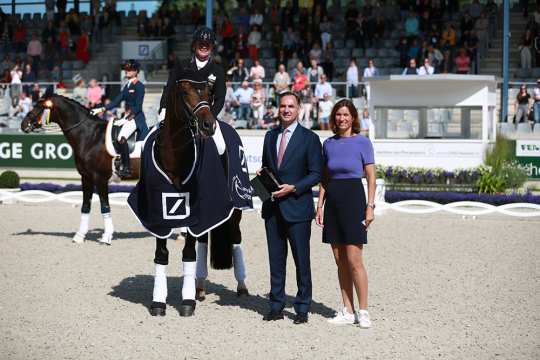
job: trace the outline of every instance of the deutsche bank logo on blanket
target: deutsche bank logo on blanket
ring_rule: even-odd
[[[162,205],[163,219],[171,220],[184,219],[190,216],[190,208],[189,203],[190,195],[187,191],[183,193],[162,193]]]

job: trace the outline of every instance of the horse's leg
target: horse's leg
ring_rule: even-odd
[[[205,301],[205,284],[208,274],[207,264],[208,242],[208,235],[206,234],[198,238],[197,238],[196,261],[196,299],[200,301]]]
[[[245,281],[246,277],[246,269],[241,242],[242,238],[241,237],[240,224],[242,213],[240,210],[234,210],[234,213],[229,221],[230,237],[233,243],[233,260],[234,274],[238,284],[237,287],[237,295],[240,297],[244,296],[248,296],[249,294]]]
[[[86,235],[89,229],[89,222],[91,206],[91,201],[93,193],[93,187],[94,185],[90,177],[82,176],[82,180],[83,200],[81,208],[81,217],[79,229],[73,238],[73,243],[83,243]]]
[[[114,227],[111,214],[108,195],[108,179],[99,179],[96,183],[97,190],[99,195],[101,206],[101,212],[104,222],[104,230],[100,243],[104,244],[111,245],[111,241],[113,236],[114,231]]]
[[[195,285],[196,263],[196,252],[195,248],[196,238],[188,233],[185,238],[185,245],[182,252],[183,278],[182,299],[180,309],[180,316],[193,316],[196,304],[195,299]]]
[[[155,264],[155,272],[152,304],[150,308],[150,314],[153,316],[166,316],[166,300],[168,293],[167,286],[166,267],[168,264],[169,253],[166,245],[167,239],[156,238],[156,246],[154,262]]]

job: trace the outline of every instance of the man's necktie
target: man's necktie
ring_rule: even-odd
[[[278,154],[277,164],[278,168],[279,168],[282,162],[283,158],[286,148],[287,144],[286,135],[288,131],[288,129],[286,129],[282,132],[282,136],[280,142]]]

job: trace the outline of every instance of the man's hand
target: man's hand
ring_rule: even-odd
[[[98,107],[100,108],[95,108],[90,110],[90,114],[95,116],[99,114],[104,111],[105,111],[105,107]]]
[[[272,195],[275,198],[279,198],[284,197],[295,191],[296,189],[294,185],[284,184],[282,184],[279,186],[280,190],[273,192]]]

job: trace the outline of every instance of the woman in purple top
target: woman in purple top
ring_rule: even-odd
[[[375,171],[373,146],[368,138],[361,135],[358,113],[353,103],[347,98],[335,104],[330,117],[330,125],[335,135],[323,142],[324,168],[317,208],[316,221],[323,229],[323,243],[330,243],[338,269],[338,276],[344,308],[329,322],[335,324],[354,324],[358,322],[361,328],[369,328],[371,323],[367,309],[367,299],[368,281],[362,258],[363,245],[367,243],[367,229],[374,219]],[[358,315],[354,310],[353,289],[355,287],[360,306]],[[363,176],[367,177],[368,191],[367,204],[362,181]]]

